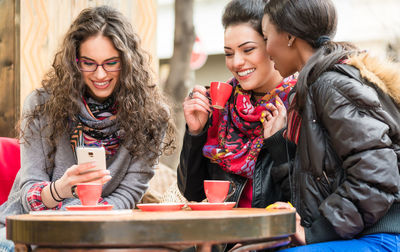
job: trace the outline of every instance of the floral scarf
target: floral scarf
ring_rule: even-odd
[[[78,116],[79,121],[70,137],[71,146],[74,152],[77,146],[96,146],[98,147],[103,146],[105,149],[107,157],[112,156],[117,152],[120,141],[120,133],[116,121],[117,105],[112,96],[102,103],[97,102],[91,98],[86,98],[82,97],[82,103],[80,103],[80,112]]]
[[[261,115],[263,111],[267,110],[267,104],[271,103],[275,105],[277,95],[283,101],[286,108],[288,108],[287,96],[292,87],[294,86],[297,80],[292,76],[285,79],[274,89],[266,94],[263,98],[256,102],[251,97],[251,92],[243,90],[240,86],[237,80],[233,78],[229,83],[233,86],[233,93],[223,110],[213,110],[210,128],[207,133],[207,140],[203,148],[203,155],[208,158],[213,162],[218,163],[225,171],[245,177],[249,178],[253,178],[255,164],[259,153],[263,145],[263,127],[260,121]]]

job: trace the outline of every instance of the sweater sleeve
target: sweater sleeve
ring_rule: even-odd
[[[317,85],[313,93],[316,101],[317,117],[321,122],[329,136],[329,144],[337,155],[342,161],[342,167],[344,174],[344,179],[334,192],[323,201],[319,208],[323,216],[330,222],[337,234],[344,238],[351,238],[360,233],[364,228],[372,226],[385,215],[395,200],[395,195],[399,193],[399,185],[400,181],[397,155],[392,147],[392,141],[390,136],[391,128],[387,122],[394,121],[382,107],[376,91],[372,88],[348,77],[324,78],[319,81],[327,85]]]
[[[115,209],[132,209],[141,199],[148,188],[150,179],[153,177],[155,168],[142,158],[131,158],[127,149],[123,148],[119,152],[120,157],[126,157],[126,159],[120,159],[111,165],[119,167],[115,170],[113,169],[112,180],[108,182],[107,189],[103,189],[103,192],[111,192],[102,199],[106,202],[113,205]],[[124,173],[116,171],[121,171],[121,168],[127,163],[129,165]],[[115,182],[120,181],[119,184]]]
[[[16,177],[15,184],[10,194],[12,194],[11,201],[15,195],[21,197],[21,201],[25,214],[31,210],[31,205],[28,199],[29,192],[34,185],[47,181],[52,181],[46,170],[50,166],[46,159],[48,151],[48,147],[42,134],[46,134],[42,129],[46,127],[44,117],[35,118],[30,121],[26,116],[34,110],[37,105],[44,103],[44,95],[39,95],[39,91],[35,90],[26,98],[23,109],[22,115],[23,117],[21,127],[24,133],[24,137],[21,141],[20,147],[21,163],[21,167],[19,172]]]

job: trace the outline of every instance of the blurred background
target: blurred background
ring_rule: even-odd
[[[41,85],[41,80],[49,68],[62,37],[73,20],[83,8],[106,4],[118,9],[128,18],[142,38],[142,45],[152,56],[152,64],[155,75],[155,80],[170,98],[178,130],[177,139],[178,147],[174,155],[162,157],[161,162],[175,170],[178,162],[181,141],[184,130],[184,122],[182,112],[183,99],[194,85],[209,85],[210,81],[226,81],[232,76],[226,68],[223,47],[223,29],[221,23],[221,18],[224,6],[230,1],[226,0],[28,0],[0,0],[0,136],[16,137],[15,127],[19,119],[21,107],[27,94]],[[383,57],[389,57],[396,61],[400,59],[400,0],[333,0],[337,8],[339,16],[338,30],[335,39],[337,41],[350,41]]]

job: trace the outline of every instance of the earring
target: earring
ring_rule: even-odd
[[[289,40],[288,47],[291,47],[292,46],[292,42],[290,41]]]

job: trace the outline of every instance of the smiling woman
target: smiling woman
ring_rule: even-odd
[[[181,192],[188,200],[202,201],[206,197],[203,188],[203,181],[209,179],[229,180],[236,184],[237,190],[227,201],[237,202],[236,206],[243,207],[264,207],[276,200],[288,200],[285,169],[278,168],[284,161],[272,163],[270,158],[271,152],[281,152],[274,148],[274,134],[282,128],[268,128],[264,127],[266,120],[266,111],[280,111],[284,114],[288,94],[297,81],[291,76],[285,79],[273,68],[273,64],[266,51],[261,29],[261,22],[263,14],[263,8],[265,4],[263,0],[233,0],[228,3],[224,11],[222,22],[225,29],[224,38],[224,46],[226,67],[231,71],[233,78],[228,81],[233,90],[225,107],[221,110],[213,109],[210,103],[208,90],[201,86],[196,86],[190,96],[185,99],[183,106],[187,129],[184,139],[178,170],[178,185]]]
[[[103,6],[83,10],[70,27],[66,34],[61,47],[54,57],[53,67],[42,82],[43,87],[31,93],[25,101],[21,123],[21,168],[16,178],[8,199],[0,208],[0,241],[5,239],[4,234],[5,216],[49,209],[65,209],[69,206],[81,204],[74,196],[71,190],[76,184],[95,180],[103,184],[102,197],[98,203],[112,205],[114,209],[132,209],[142,197],[154,172],[153,167],[158,161],[159,155],[173,146],[173,126],[169,109],[161,93],[153,82],[147,54],[140,48],[140,39],[126,19],[119,12],[109,7]],[[104,147],[107,159],[107,170],[96,170],[96,163],[76,164],[75,149],[79,146]]]
[[[97,35],[87,39],[80,45],[79,52],[78,64],[83,76],[83,79],[88,88],[88,91],[92,97],[99,101],[103,101],[111,96],[119,80],[119,77],[121,66],[118,52],[109,38],[102,35]],[[97,62],[104,62],[101,64],[95,63]]]

